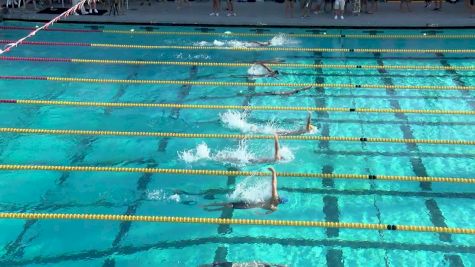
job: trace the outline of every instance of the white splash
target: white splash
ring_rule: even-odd
[[[210,159],[210,150],[206,143],[202,142],[194,149],[178,152],[178,158],[188,163],[192,163],[203,159]]]
[[[216,46],[223,46],[227,43],[226,42],[215,40],[214,39],[213,45]]]
[[[260,64],[254,64],[248,69],[247,74],[249,75],[260,76],[268,74],[270,72],[265,67]]]
[[[300,44],[300,42],[292,38],[288,35],[283,33],[279,33],[279,34],[273,37],[270,41],[264,42],[247,41],[235,40],[214,40],[213,42],[201,41],[192,43],[195,46],[202,46],[200,47],[209,46],[223,47],[244,48],[259,47],[263,45],[276,46],[294,46]]]
[[[282,159],[281,160],[282,162],[287,163],[292,161],[296,158],[295,157],[293,153],[290,148],[286,146],[282,146],[280,149],[280,154]]]
[[[271,182],[271,177],[261,177],[249,176],[244,179],[237,184],[235,189],[232,193],[227,196],[232,201],[243,201],[251,203],[256,203],[263,202],[271,198],[271,191],[272,187]]]
[[[256,157],[249,151],[247,143],[245,140],[241,140],[237,148],[231,149],[233,148],[227,148],[219,151],[213,156],[213,160],[237,166],[243,166],[252,162],[250,161]]]
[[[178,203],[179,201],[180,203],[181,199],[180,195],[176,194],[174,194],[170,196],[169,195],[168,200],[170,200]]]
[[[300,44],[300,41],[293,39],[287,34],[283,33],[279,33],[279,34],[273,37],[270,41],[270,46],[294,46]]]
[[[256,156],[249,148],[246,140],[241,140],[238,146],[233,148],[225,148],[212,153],[206,143],[203,142],[193,149],[178,152],[179,159],[189,164],[204,160],[214,161],[239,167],[245,166],[262,158],[260,157]],[[290,148],[286,146],[281,146],[280,150],[281,162],[288,163],[296,158]],[[270,155],[269,149],[264,149],[261,151],[265,154],[263,158],[273,158],[273,151]]]
[[[283,131],[283,129],[277,128],[274,121],[268,121],[265,125],[261,125],[250,123],[246,120],[248,116],[243,112],[228,110],[227,112],[219,114],[220,119],[224,126],[230,129],[238,130],[244,133],[256,133],[269,134],[273,134],[279,131]]]
[[[147,199],[152,200],[163,200],[166,196],[164,191],[160,189],[156,190],[155,190],[148,192],[147,193]]]
[[[193,55],[189,54],[186,55],[182,53],[180,53],[176,55],[177,60],[178,59],[185,59],[189,60],[196,59],[211,59],[211,56],[204,54]]]

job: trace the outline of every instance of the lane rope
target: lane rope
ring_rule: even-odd
[[[220,218],[186,217],[155,216],[133,215],[101,214],[55,213],[0,213],[0,219],[13,219],[36,220],[90,220],[113,221],[145,222],[166,223],[183,223],[206,224],[222,224],[245,225],[276,226],[310,227],[327,228],[338,228],[355,229],[401,231],[424,232],[459,234],[475,234],[475,229],[468,228],[427,226],[405,225],[380,224],[360,223],[331,222],[317,221],[274,220],[250,219]]]
[[[91,33],[127,34],[132,35],[158,35],[199,36],[225,36],[248,37],[273,37],[280,34],[291,37],[316,38],[336,38],[359,39],[475,39],[475,35],[471,34],[429,34],[425,33],[417,34],[333,34],[324,32],[320,34],[300,33],[251,33],[229,32],[190,32],[168,31],[142,31],[133,29],[129,30],[112,30],[78,29],[57,28],[53,29],[47,29],[46,31],[58,32]],[[0,26],[0,29],[5,30],[34,30],[35,28],[31,27],[11,26]]]
[[[28,45],[66,46],[78,46],[91,47],[110,48],[133,49],[162,49],[185,50],[222,50],[246,52],[261,51],[283,51],[306,52],[328,52],[333,53],[337,52],[344,53],[432,53],[465,53],[470,54],[475,53],[475,49],[401,49],[359,48],[312,48],[290,47],[226,47],[204,46],[184,46],[162,45],[149,45],[127,44],[117,44],[95,43],[67,42],[32,41],[25,41],[21,44]],[[11,40],[0,40],[0,43],[11,43]]]
[[[0,76],[0,80],[38,80],[64,82],[87,83],[101,83],[124,84],[145,84],[168,85],[182,85],[205,86],[240,86],[275,87],[308,87],[341,88],[383,89],[425,90],[475,90],[475,86],[444,86],[422,85],[392,85],[370,84],[337,84],[301,83],[262,83],[240,82],[229,82],[207,81],[172,80],[141,80],[119,79],[80,78],[74,77],[60,77],[38,76]]]
[[[203,67],[207,66],[212,67],[251,67],[255,63],[241,63],[219,62],[201,62],[179,61],[165,61],[133,60],[121,60],[93,59],[61,58],[24,57],[0,56],[0,60],[11,61],[47,62],[81,63],[86,64],[113,64],[136,65],[166,65],[189,66],[198,66]],[[475,66],[434,66],[402,65],[386,65],[382,66],[376,65],[355,65],[333,64],[314,64],[292,63],[266,63],[267,66],[271,67],[294,68],[326,69],[382,69],[405,70],[415,69],[418,70],[457,70],[461,71],[468,70],[475,70]]]
[[[159,103],[144,103],[122,102],[100,102],[64,101],[42,100],[24,100],[0,99],[0,104],[12,104],[35,105],[50,105],[61,106],[84,107],[102,107],[133,108],[167,108],[190,109],[210,109],[215,110],[219,109],[226,110],[258,110],[281,111],[301,111],[324,112],[348,112],[371,113],[406,113],[427,114],[450,115],[475,115],[475,111],[465,110],[428,110],[406,109],[381,109],[359,108],[347,108],[325,107],[313,107],[291,106],[252,106],[230,105],[213,105],[191,104]]]
[[[49,171],[72,172],[114,172],[137,173],[150,173],[165,174],[188,175],[226,176],[270,176],[271,172],[239,171],[218,170],[196,169],[172,169],[150,168],[113,167],[78,166],[34,165],[0,165],[0,170],[27,171]],[[441,177],[415,176],[382,175],[366,174],[347,174],[325,173],[308,173],[286,172],[277,172],[278,177],[301,178],[332,179],[342,179],[365,180],[372,181],[376,180],[414,182],[431,182],[454,183],[475,184],[475,178]]]
[[[22,128],[0,128],[0,132],[7,133],[34,134],[61,135],[86,135],[109,136],[129,136],[152,137],[163,137],[186,138],[202,138],[225,139],[274,139],[274,135],[255,135],[233,134],[216,134],[194,133],[157,132],[114,131],[79,130],[36,129]],[[386,143],[412,143],[450,145],[475,145],[475,140],[447,140],[441,139],[437,140],[433,139],[413,139],[391,138],[352,137],[317,136],[313,135],[285,135],[278,138],[285,140],[325,141],[365,142]]]

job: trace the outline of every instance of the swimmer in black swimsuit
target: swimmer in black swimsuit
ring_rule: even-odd
[[[277,176],[274,168],[271,167],[267,169],[272,172],[272,195],[270,199],[266,201],[252,203],[244,201],[227,202],[217,203],[212,203],[204,206],[203,208],[208,211],[215,211],[222,210],[226,208],[239,209],[245,209],[260,208],[268,210],[265,214],[269,214],[277,210],[278,204],[284,204],[289,201],[284,197],[279,197],[277,190]],[[210,207],[217,207],[215,208],[208,208]]]

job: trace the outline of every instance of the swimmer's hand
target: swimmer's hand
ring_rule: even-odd
[[[258,212],[256,211],[257,212],[253,212],[257,215],[263,216],[268,215],[274,212],[276,210],[269,210],[264,213]]]

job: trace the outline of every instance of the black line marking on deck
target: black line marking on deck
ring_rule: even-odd
[[[214,258],[214,262],[227,262],[228,248],[223,246],[218,246],[215,252]],[[217,233],[223,236],[232,233],[232,229],[231,225],[227,224],[222,224],[218,225]],[[233,213],[234,209],[232,208],[224,207],[220,216],[220,218],[223,218],[230,219],[233,217]],[[227,186],[228,190],[233,190],[229,188],[234,186],[236,181],[236,177],[234,176],[228,176],[227,181]],[[229,171],[236,171],[239,169],[233,168],[228,168]]]
[[[342,267],[344,266],[343,259],[343,253],[341,249],[337,249],[331,248],[332,249],[328,249],[326,255],[327,266],[332,267]]]
[[[425,167],[419,157],[411,157],[411,163],[414,173],[418,176],[427,176],[427,172]],[[408,123],[400,125],[400,128],[402,132],[405,139],[415,139],[412,129]],[[415,152],[419,152],[417,144],[413,143],[406,143],[407,151]],[[384,67],[384,63],[380,53],[374,53],[374,56],[379,66]],[[392,99],[390,103],[391,108],[396,109],[401,109],[399,101]],[[431,183],[425,182],[420,182],[420,186],[422,190],[431,190]],[[404,121],[408,121],[408,117],[403,113],[394,113],[395,117]],[[385,76],[381,77],[385,85],[394,85],[393,80]],[[395,89],[386,89],[387,95],[396,95]],[[383,75],[388,72],[383,68],[378,70],[378,72]]]
[[[191,84],[183,84],[178,91],[177,100],[178,98],[177,102],[178,104],[182,104],[187,96],[188,96],[191,90],[192,86]],[[190,66],[189,77],[186,81],[191,81],[195,80],[197,76],[198,68],[196,65]],[[171,112],[170,117],[174,119],[178,119],[180,115],[180,108],[173,108]]]
[[[441,227],[447,227],[447,225],[445,221],[445,218],[442,213],[435,200],[433,199],[426,199],[425,204],[426,208],[430,211],[429,213],[431,221],[432,222],[434,226]],[[452,240],[451,235],[449,234],[442,233],[440,234],[439,234],[441,242],[442,241],[447,242],[451,242]]]
[[[426,207],[429,212],[430,218],[433,225],[438,226],[442,226],[441,222],[445,222],[445,219],[438,206],[436,202],[430,199],[426,201]],[[427,169],[423,163],[420,155],[415,157],[411,157],[410,161],[412,166],[413,171],[416,176],[428,176]],[[400,126],[403,133],[403,137],[409,139],[414,139],[413,132],[411,128],[408,124],[404,124]],[[428,182],[420,182],[420,186],[421,190],[426,191],[432,191],[432,183]],[[442,233],[438,235],[440,240],[446,242],[451,242],[451,235]],[[407,143],[406,145],[409,151],[420,152],[417,144],[411,144]],[[377,60],[378,65],[384,66],[383,60],[381,58],[379,53],[374,53],[375,57]],[[394,100],[390,100],[391,108],[400,108],[399,102]],[[407,121],[407,115],[400,113],[395,116]],[[383,78],[384,83],[389,85],[393,84],[391,79],[387,78]],[[392,89],[387,89],[386,92],[390,95],[394,95],[395,91]],[[378,70],[381,72],[385,72],[385,70]]]
[[[460,255],[453,255],[447,254],[445,255],[444,256],[444,260],[448,261],[449,267],[464,267],[464,264],[462,258],[461,259]]]
[[[406,95],[402,96],[394,95],[395,96],[373,95],[363,95],[359,94],[357,95],[331,94],[331,90],[324,96],[327,98],[348,98],[352,99],[355,98],[378,99],[386,99],[384,100],[393,99],[420,99],[427,100],[425,99],[446,100],[464,100],[467,98],[460,96],[410,96]],[[233,99],[240,96],[248,96],[245,94],[237,93],[236,95],[226,96],[207,96],[207,95],[194,98],[188,98],[186,102],[194,102],[202,100],[218,100]],[[311,96],[318,96],[318,94],[314,95],[304,94],[294,95],[293,94],[292,98],[307,98]],[[259,95],[257,94],[252,97],[268,97],[268,95]],[[289,97],[287,96],[280,96],[283,97]],[[371,88],[367,90],[372,90]]]
[[[17,237],[13,243],[7,245],[6,252],[5,256],[10,257],[14,257],[17,255],[23,255],[23,251],[25,247],[22,243],[23,242],[23,238],[26,233],[32,226],[38,222],[38,220],[26,220],[22,231]],[[81,163],[85,157],[87,155],[91,145],[97,138],[85,137],[79,137],[78,149],[73,157],[71,161],[71,165],[75,165]],[[56,190],[63,185],[70,176],[72,172],[63,172],[59,178],[56,183],[57,185],[54,189],[46,191],[46,194],[51,191],[55,191]],[[46,199],[42,198],[40,201],[40,205],[41,205],[46,203]],[[52,207],[53,210],[57,208]]]
[[[78,252],[59,255],[47,256],[45,255],[29,259],[13,260],[0,259],[1,266],[18,266],[32,264],[55,264],[66,261],[78,261],[96,259],[107,257],[111,255],[116,255],[125,256],[147,251],[155,250],[178,249],[209,244],[217,244],[224,243],[229,245],[246,244],[258,244],[273,245],[278,244],[282,246],[295,247],[333,247],[338,248],[343,247],[358,250],[363,250],[367,249],[374,250],[379,250],[424,251],[432,252],[473,254],[475,250],[475,246],[450,245],[446,244],[402,243],[398,242],[376,241],[364,240],[360,241],[333,239],[326,238],[321,240],[292,238],[280,238],[261,236],[254,237],[246,236],[229,237],[221,236],[219,237],[206,237],[188,240],[165,241],[144,245],[132,245],[113,247],[101,250],[92,249]],[[187,227],[183,224],[182,227]]]
[[[135,215],[137,210],[142,203],[147,197],[147,188],[150,183],[151,179],[153,175],[152,173],[143,173],[137,181],[136,191],[140,193],[140,196],[133,202],[128,206],[124,215]],[[118,247],[123,239],[129,231],[132,224],[131,221],[122,221],[119,225],[119,230],[114,239],[112,243],[112,248]],[[159,165],[156,163],[148,163],[145,168],[155,168]],[[109,261],[113,260],[113,258],[108,258],[104,260],[103,266],[107,266]]]
[[[338,198],[334,196],[323,195],[323,211],[326,221],[339,222]],[[338,248],[328,249],[327,248],[326,255],[327,266],[343,266],[343,255],[342,250]],[[317,107],[321,107],[326,106],[325,88],[319,87],[314,89],[317,95],[314,99],[315,105]],[[315,77],[314,82],[320,84],[326,83],[325,81],[322,68],[315,68]],[[339,228],[326,228],[325,233],[328,238],[337,238],[339,235]],[[330,136],[330,128],[328,123],[322,123],[320,131],[322,136]],[[318,151],[327,151],[330,147],[328,141],[320,141],[318,144]],[[333,188],[334,186],[334,179],[322,179],[322,187]],[[313,53],[314,59],[314,64],[318,65],[323,63],[322,58],[322,53],[315,52]],[[317,115],[317,119],[320,123],[320,119],[329,119],[329,112],[319,112]],[[332,173],[334,169],[332,165],[324,165],[322,169],[322,173]]]
[[[458,86],[466,86],[466,84],[462,79],[463,75],[462,75],[455,70],[451,70],[447,69],[444,71],[451,76],[453,82]],[[450,63],[448,62],[443,53],[436,53],[437,58],[441,59],[440,60],[440,64],[445,67],[452,67]],[[466,90],[460,90],[460,91],[465,99],[470,98],[474,99],[473,98],[470,92]],[[466,100],[466,101],[472,109],[473,110],[475,110],[475,102]]]
[[[127,88],[130,87],[130,84],[119,84],[119,85],[118,89],[116,93],[112,98],[110,102],[119,102],[120,98],[125,94]],[[125,79],[129,80],[134,79],[132,80],[136,80],[138,76],[138,69],[141,67],[138,65],[134,65],[133,70],[133,72],[128,75],[127,75]],[[110,115],[113,110],[117,110],[116,109],[109,107],[105,107],[104,112],[104,114],[109,115]]]
[[[322,87],[315,88],[316,96],[314,97],[315,107],[322,107],[326,106],[326,98],[325,89]],[[314,82],[318,84],[323,84],[325,81],[323,76],[323,70],[320,68],[315,68],[315,77]],[[322,123],[319,129],[321,136],[330,136],[330,129],[328,123]],[[317,112],[317,119],[320,123],[324,119],[329,119],[329,112]],[[314,60],[314,64],[322,64],[322,53],[318,52],[313,53]],[[320,150],[325,150],[329,149],[329,141],[319,141],[319,146],[318,144]]]

